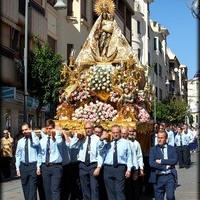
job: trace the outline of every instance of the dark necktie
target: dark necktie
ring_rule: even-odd
[[[113,166],[116,167],[118,166],[118,161],[117,148],[117,141],[116,139],[114,143],[114,147],[113,160]]]
[[[160,149],[164,157],[164,146],[161,146]]]
[[[48,165],[50,160],[50,136],[48,136],[47,144],[46,149],[46,159],[45,162],[46,160],[46,165]]]
[[[26,138],[25,143],[25,164],[28,165],[29,161],[29,156],[28,153],[29,155],[28,150],[28,138]]]
[[[182,135],[180,135],[180,146],[182,146]]]
[[[86,165],[89,165],[90,163],[90,148],[91,138],[92,137],[88,136],[88,141],[87,145],[86,154],[85,161]]]

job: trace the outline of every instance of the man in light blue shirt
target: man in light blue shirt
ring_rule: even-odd
[[[98,146],[99,138],[96,134],[95,135],[93,130],[95,125],[91,122],[89,121],[85,123],[84,127],[86,135],[84,138],[82,138],[83,134],[77,133],[72,139],[70,144],[70,148],[75,148],[79,149],[78,159],[79,163],[79,173],[82,189],[83,195],[83,199],[88,200],[99,200],[99,183],[97,175],[98,176],[99,176],[100,170],[102,164],[102,160],[98,152]]]
[[[37,170],[37,174],[40,175],[42,171],[43,182],[45,193],[46,199],[51,200],[59,200],[61,197],[61,190],[60,186],[63,173],[63,169],[62,164],[63,164],[62,151],[63,140],[62,138],[62,134],[61,130],[56,130],[55,127],[55,122],[50,119],[46,121],[46,125],[47,135],[43,137],[40,141],[40,146],[38,155]],[[70,143],[69,137],[68,139],[66,135],[63,135],[65,137],[66,143]]]
[[[189,168],[189,162],[188,151],[188,147],[190,140],[188,136],[183,132],[182,127],[178,126],[177,126],[177,133],[175,137],[175,144],[177,151],[179,163],[179,168]]]
[[[21,177],[21,181],[25,200],[36,200],[37,198],[37,176],[36,172],[37,166],[36,168],[37,160],[37,154],[39,146],[39,139],[37,135],[33,132],[29,123],[25,122],[22,126],[22,130],[24,137],[19,140],[17,144],[16,153],[15,155],[16,161],[15,165],[16,167],[17,176]]]
[[[101,137],[102,142],[99,145],[99,149],[101,157],[102,155],[104,166],[104,179],[107,192],[108,200],[124,200],[126,199],[125,194],[125,179],[130,177],[131,173],[131,170],[133,166],[132,161],[132,154],[129,142],[125,139],[120,137],[121,133],[121,129],[119,125],[115,125],[111,128],[113,140],[114,141],[108,142],[104,139],[109,136],[103,134]]]

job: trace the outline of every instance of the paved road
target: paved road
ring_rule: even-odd
[[[179,200],[199,200],[199,185],[200,187],[198,176],[199,176],[198,171],[198,162],[199,152],[192,155],[191,156],[192,166],[188,169],[177,169],[178,171],[178,175],[179,179],[178,182],[179,184],[176,191],[176,199]],[[7,182],[1,183],[1,199],[4,200],[14,200],[12,199],[19,200],[24,200],[20,181],[19,179],[17,179]],[[153,198],[142,197],[141,200],[144,200],[151,199]]]
[[[199,156],[200,152],[199,152],[192,155],[191,154],[191,159],[192,163],[191,167],[188,169],[182,168],[184,169],[178,169],[178,179],[179,187],[177,187],[176,194],[177,200],[198,200],[200,199],[199,192],[200,183],[199,174]]]

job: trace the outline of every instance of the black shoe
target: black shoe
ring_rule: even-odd
[[[183,166],[179,166],[179,168],[185,168]]]

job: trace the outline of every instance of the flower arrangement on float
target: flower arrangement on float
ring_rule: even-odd
[[[89,104],[85,104],[85,105],[78,108],[75,111],[72,115],[72,120],[89,120],[94,122],[107,121],[114,121],[116,118],[118,113],[116,109],[109,104],[101,102],[97,100],[95,103],[91,102]]]
[[[112,65],[107,65],[109,66],[100,67],[102,66],[92,66],[90,71],[89,73],[88,86],[91,90],[95,91],[93,90],[102,91],[100,90],[110,91],[111,85],[111,76],[114,70]]]
[[[116,103],[120,98],[120,96],[117,92],[111,91],[110,94],[110,101]]]
[[[69,100],[74,101],[78,101],[83,102],[81,101],[88,99],[86,98],[90,98],[90,94],[88,89],[84,89],[77,91],[76,89],[75,91],[71,93],[70,97],[71,99]]]
[[[140,106],[136,105],[136,107],[137,107],[139,112],[138,113],[138,118],[140,122],[148,122],[150,120],[150,116],[148,112],[147,113],[146,109]]]

